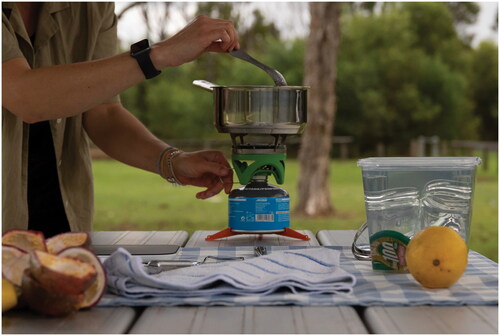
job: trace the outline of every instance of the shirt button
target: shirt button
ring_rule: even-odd
[[[58,163],[59,168],[61,166],[62,160],[59,160]]]
[[[64,204],[66,208],[67,206],[68,208],[68,201],[66,200]]]
[[[62,118],[59,118],[56,120],[57,124],[60,124],[62,120]]]

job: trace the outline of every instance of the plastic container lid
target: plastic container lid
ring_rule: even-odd
[[[467,168],[469,169],[474,168],[481,163],[481,159],[478,157],[378,157],[376,158],[367,158],[358,160],[357,165],[365,169],[381,169],[385,170],[404,169],[446,169]]]

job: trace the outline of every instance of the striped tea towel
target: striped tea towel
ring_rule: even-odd
[[[432,290],[426,289],[418,284],[409,273],[389,273],[373,271],[370,261],[358,261],[353,256],[350,247],[330,246],[326,248],[340,252],[340,264],[345,271],[354,275],[356,279],[356,284],[351,293],[338,292],[334,294],[317,294],[303,291],[299,294],[294,294],[286,289],[277,291],[267,295],[237,295],[227,294],[208,296],[187,297],[157,296],[144,296],[142,299],[113,294],[108,290],[99,302],[98,306],[165,306],[188,305],[204,306],[221,305],[229,306],[260,305],[276,305],[329,306],[336,305],[369,306],[377,305],[392,306],[406,306],[429,305],[443,306],[476,305],[498,305],[498,264],[474,251],[469,251],[469,263],[463,276],[451,287],[447,289]],[[207,256],[226,257],[242,257],[246,259],[254,257],[253,246],[225,246],[223,247],[213,247],[181,248],[178,253],[172,259],[177,260],[181,259],[200,260]],[[267,246],[267,252],[273,254],[285,251],[299,252],[311,249],[317,249],[317,247],[289,246]]]
[[[176,302],[180,299],[208,298],[228,295],[235,296],[266,296],[278,291],[293,294],[322,294],[351,293],[356,281],[354,276],[341,269],[339,265],[340,253],[334,250],[321,247],[301,250],[289,250],[274,252],[269,255],[247,259],[243,261],[232,261],[205,264],[168,271],[153,275],[147,274],[144,269],[140,257],[134,257],[125,250],[120,248],[103,262],[108,278],[108,290],[112,293],[127,299],[128,304],[133,304],[133,299],[139,301],[143,304],[147,304],[150,297],[151,304],[158,304],[160,300]]]

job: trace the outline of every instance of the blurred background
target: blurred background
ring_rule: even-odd
[[[357,229],[365,219],[361,173],[355,162],[360,158],[374,156],[479,156],[484,161],[477,171],[472,224],[471,248],[498,262],[498,3],[459,2],[391,3],[377,2],[337,3],[335,36],[338,40],[333,49],[310,45],[313,37],[321,29],[310,24],[318,19],[311,15],[312,3],[228,2],[150,2],[117,2],[116,7],[121,50],[127,51],[131,43],[147,37],[153,42],[168,38],[200,14],[232,20],[239,32],[241,47],[258,60],[279,70],[291,85],[312,85],[313,77],[307,77],[316,65],[308,63],[307,58],[313,53],[334,64],[333,77],[325,78],[326,83],[333,82],[333,106],[309,112],[314,114],[329,113],[333,131],[318,135],[331,139],[326,154],[331,159],[325,187],[330,198],[328,210],[306,213],[300,210],[298,184],[304,167],[298,158],[303,137],[290,138],[288,147],[284,188],[290,193],[292,207],[291,228],[316,231],[324,229]],[[192,85],[192,80],[203,79],[222,85],[274,85],[267,74],[246,63],[223,54],[205,54],[197,60],[176,68],[165,69],[160,76],[135,86],[121,95],[122,103],[143,122],[155,135],[184,150],[219,149],[230,155],[231,142],[228,134],[218,134],[213,124],[213,95]],[[218,195],[205,201],[195,200],[196,187],[172,188],[153,174],[127,167],[108,158],[94,148],[95,208],[94,230],[184,230],[191,233],[195,230],[220,230],[227,227],[227,195]]]

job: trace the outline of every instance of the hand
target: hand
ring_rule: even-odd
[[[213,19],[203,15],[200,15],[175,35],[168,39],[152,46],[151,57],[156,68],[161,69],[167,66],[177,66],[191,61],[197,58],[204,52],[227,52],[240,48],[238,40],[238,35],[231,21],[219,19]]]
[[[233,172],[228,162],[221,151],[198,151],[196,152],[182,152],[174,157],[172,161],[173,170],[176,177],[183,185],[190,185],[202,187],[206,187],[206,190],[196,194],[197,199],[205,199],[214,196],[224,189],[225,193],[229,194],[232,188],[233,182]]]

